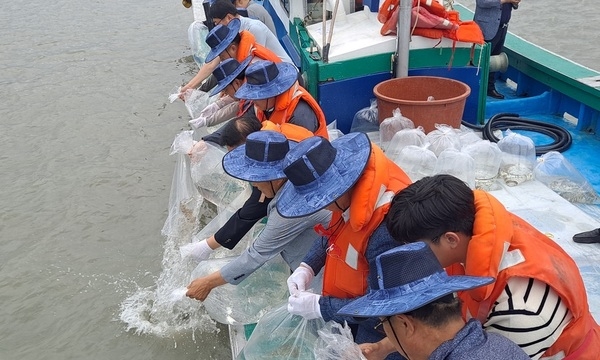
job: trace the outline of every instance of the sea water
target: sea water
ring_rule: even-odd
[[[187,108],[179,101],[168,103],[170,90],[188,81],[198,71],[188,45],[187,30],[193,19],[192,10],[184,8],[179,1],[155,1],[131,2],[56,0],[52,1],[3,2],[0,33],[0,167],[0,284],[3,314],[0,318],[0,360],[122,359],[137,360],[166,359],[227,359],[230,355],[226,328],[211,321],[193,301],[186,304],[170,302],[172,290],[183,284],[176,264],[178,243],[160,234],[168,213],[168,201],[175,160],[168,152],[173,139],[181,130],[189,130]],[[563,56],[599,70],[600,49],[590,41],[598,31],[594,19],[600,18],[600,9],[593,0],[566,1],[522,1],[508,29]]]

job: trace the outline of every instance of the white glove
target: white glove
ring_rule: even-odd
[[[305,291],[310,285],[315,275],[313,271],[310,266],[302,262],[298,267],[287,280],[288,289],[290,294],[293,295],[297,294],[300,291]]]
[[[190,257],[199,262],[208,259],[210,255],[213,251],[208,244],[206,239],[199,241],[194,241],[189,244],[180,247],[180,252],[182,259],[190,258]],[[193,240],[196,240],[195,236]]]
[[[207,118],[202,115],[199,116],[199,117],[188,121],[188,122],[192,127],[193,129],[197,129],[206,126],[206,124]]]
[[[299,315],[309,320],[312,319],[322,318],[319,302],[321,295],[315,294],[310,292],[302,291],[290,296],[288,300],[288,305],[287,309],[290,314]]]

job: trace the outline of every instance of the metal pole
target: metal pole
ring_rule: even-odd
[[[400,0],[399,5],[399,12],[397,28],[397,43],[395,69],[395,73],[397,78],[406,77],[408,76],[409,50],[411,26],[411,18],[412,2],[409,0]]]

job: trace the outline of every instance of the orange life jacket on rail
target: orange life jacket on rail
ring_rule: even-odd
[[[412,34],[435,39],[447,38],[456,41],[480,44],[485,42],[480,27],[473,21],[461,21],[457,11],[447,11],[440,3],[435,0],[413,0],[413,6],[411,14],[411,24]],[[384,24],[379,32],[383,35],[395,35],[397,30],[398,14],[398,6],[399,0],[386,0],[378,14],[378,20]]]

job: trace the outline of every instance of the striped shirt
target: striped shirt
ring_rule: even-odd
[[[487,331],[500,334],[510,339],[516,343],[533,359],[540,359],[542,355],[559,337],[572,318],[572,315],[565,304],[554,290],[548,285],[540,281],[529,278],[514,277],[508,280],[503,293],[499,296],[489,314],[484,326]]]

